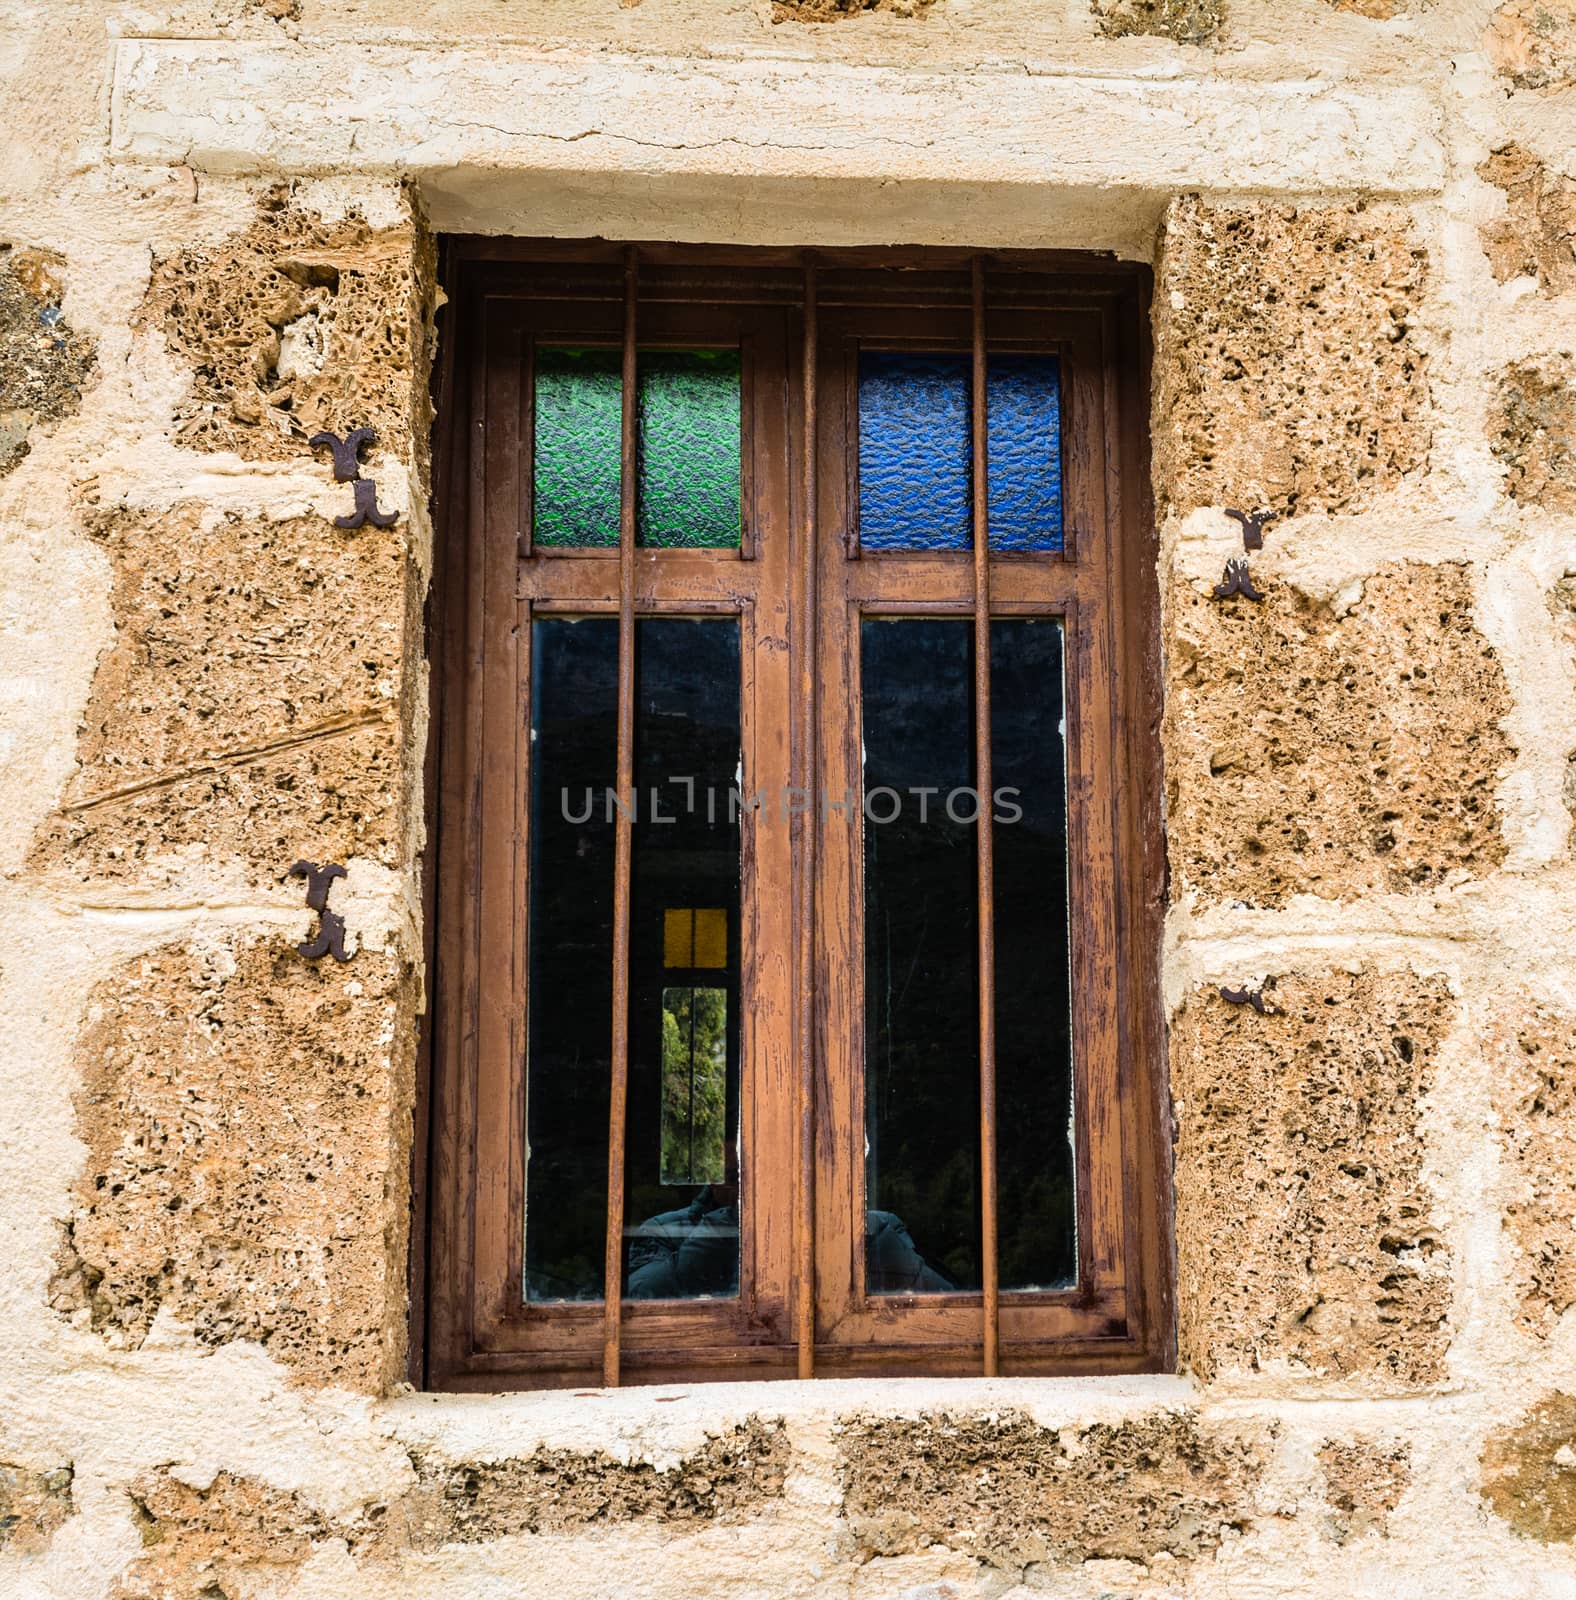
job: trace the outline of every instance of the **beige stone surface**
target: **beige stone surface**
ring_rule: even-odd
[[[164,947],[110,974],[94,996],[78,1054],[84,1079],[76,1101],[87,1162],[74,1194],[50,1299],[59,1313],[84,1322],[120,1349],[141,1347],[161,1318],[173,1318],[204,1347],[251,1339],[304,1380],[378,1390],[394,1379],[404,1356],[404,1281],[415,975],[399,952],[362,950],[351,965],[305,962],[284,938]]]
[[[1278,907],[1300,892],[1345,900],[1379,888],[1406,894],[1489,874],[1506,854],[1494,795],[1513,753],[1500,724],[1512,707],[1503,669],[1473,619],[1474,583],[1464,565],[1381,567],[1341,614],[1288,586],[1267,581],[1264,601],[1226,600],[1187,587],[1168,595],[1171,646],[1167,708],[1169,845],[1175,884],[1201,897]]]
[[[1521,145],[1511,144],[1496,151],[1476,169],[1481,178],[1506,192],[1506,214],[1480,230],[1496,277],[1501,283],[1521,275],[1535,277],[1542,291],[1558,294],[1576,289],[1576,178],[1552,169]]]
[[[1241,1531],[1255,1516],[1255,1491],[1264,1470],[1269,1442],[1202,1429],[1195,1414],[1183,1411],[1070,1430],[1041,1427],[1022,1412],[983,1416],[931,1414],[913,1418],[856,1417],[841,1425],[838,1441],[846,1511],[854,1537],[870,1555],[890,1556],[939,1544],[964,1551],[993,1567],[1012,1570],[1040,1564],[1069,1565],[1098,1560],[1149,1561],[1161,1554],[1184,1560],[1211,1552],[1228,1530]]]
[[[1565,1312],[1576,1303],[1576,1014],[1558,1012],[1529,995],[1512,992],[1501,1001],[1485,1044],[1508,1172],[1503,1224],[1515,1258],[1510,1282],[1518,1303],[1517,1324],[1542,1340],[1552,1336]]]
[[[1214,206],[1187,199],[1172,207],[1156,286],[1157,339],[1162,355],[1154,390],[1155,489],[1165,504],[1183,513],[1205,504],[1293,514],[1362,508],[1427,463],[1431,428],[1426,354],[1413,335],[1425,287],[1427,253],[1404,211],[1366,206]]]
[[[463,1600],[494,1594],[645,1600],[1323,1599],[1549,1600],[1569,1588],[1571,1430],[1565,1077],[1576,998],[1576,643],[1566,410],[1576,299],[1566,280],[1574,50],[1569,0],[1233,0],[1201,48],[1216,7],[1078,0],[805,1],[811,20],[774,21],[773,0],[444,0],[10,0],[0,34],[2,351],[21,348],[26,450],[0,478],[0,1171],[0,1591],[32,1599]],[[1156,265],[1154,423],[1171,882],[1161,971],[1172,1025],[1183,1359],[1174,1375],[1018,1377],[946,1379],[461,1395],[399,1393],[419,933],[428,318],[438,299],[420,217],[443,229],[741,243],[921,243],[1107,250]],[[348,496],[304,436],[372,418],[382,436],[367,465],[402,516],[389,535],[333,533]],[[291,950],[310,924],[289,861],[343,854],[354,961],[309,968]],[[1222,505],[1280,512],[1253,563],[1264,605],[1205,598],[1241,537]],[[1265,985],[1274,1016],[1224,1006],[1217,984]]]
[[[1520,1534],[1540,1541],[1566,1544],[1576,1540],[1576,1396],[1554,1391],[1489,1439],[1482,1458],[1482,1493],[1490,1508]]]
[[[1384,1535],[1388,1530],[1390,1514],[1395,1511],[1411,1480],[1410,1447],[1405,1441],[1390,1443],[1368,1439],[1342,1440],[1330,1439],[1319,1448],[1318,1459],[1323,1476],[1325,1494],[1331,1508],[1329,1526],[1332,1537],[1340,1544],[1369,1533]]]
[[[1556,512],[1576,511],[1576,359],[1567,351],[1544,358],[1530,358],[1507,366],[1499,376],[1490,421],[1490,442],[1494,455],[1505,468],[1504,491],[1521,506]]]
[[[1180,1341],[1184,1362],[1203,1377],[1282,1366],[1383,1389],[1414,1390],[1443,1380],[1450,1333],[1451,1255],[1424,1176],[1423,1105],[1434,1084],[1437,1052],[1456,1011],[1444,983],[1411,973],[1297,973],[1274,979],[1263,991],[1269,1014],[1226,1002],[1214,989],[1195,990],[1172,1021],[1171,1060],[1177,1124],[1175,1173]]]
[[[242,861],[254,883],[277,883],[297,858],[342,862],[358,856],[392,866],[403,856],[408,825],[401,750],[409,736],[413,679],[407,653],[420,625],[408,547],[398,529],[337,530],[328,519],[219,516],[188,502],[163,515],[119,511],[96,518],[90,530],[111,561],[116,640],[100,660],[79,738],[77,770],[34,849],[36,864],[88,882],[156,878],[204,862]]]

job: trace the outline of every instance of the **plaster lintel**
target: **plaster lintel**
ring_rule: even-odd
[[[111,139],[113,159],[239,176],[352,174],[415,180],[439,229],[840,243],[906,241],[1137,248],[1152,231],[1167,198],[1180,191],[1307,194],[1335,190],[1399,196],[1439,191],[1445,178],[1440,105],[1420,86],[1368,91],[1308,80],[1268,82],[1215,75],[1191,81],[1031,75],[990,69],[942,71],[759,59],[702,60],[600,55],[577,60],[523,49],[429,48],[392,44],[290,46],[207,40],[127,39],[116,44]]]

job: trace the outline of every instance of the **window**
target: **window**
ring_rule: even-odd
[[[418,1224],[417,1338],[429,1384],[473,1389],[805,1374],[1146,1371],[1169,1356],[1157,977],[1161,891],[1152,533],[1145,489],[1145,274],[1119,264],[937,253],[734,251],[453,241],[440,366],[431,907],[430,1131]]]

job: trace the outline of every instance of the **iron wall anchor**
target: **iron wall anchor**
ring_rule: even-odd
[[[357,529],[369,523],[378,527],[390,527],[397,521],[398,513],[378,511],[375,480],[361,477],[359,459],[361,449],[376,442],[375,431],[368,427],[359,427],[350,431],[343,439],[329,431],[322,431],[312,436],[309,442],[313,450],[327,447],[332,453],[335,482],[348,482],[353,486],[354,509],[351,514],[334,518],[334,526],[346,530]]]
[[[368,427],[357,427],[342,439],[330,431],[322,431],[312,436],[309,442],[311,449],[329,448],[333,457],[334,475],[336,482],[353,482],[360,477],[359,458],[361,449],[376,442],[375,431]]]
[[[1248,551],[1256,551],[1263,548],[1263,530],[1266,523],[1273,519],[1273,513],[1265,511],[1249,514],[1233,508],[1226,508],[1225,515],[1239,522],[1242,528],[1244,549]]]
[[[1251,601],[1262,601],[1265,595],[1253,585],[1247,561],[1243,559],[1232,559],[1227,561],[1223,581],[1213,587],[1212,593],[1216,599],[1224,599],[1234,595],[1240,595]]]
[[[347,876],[346,867],[333,863],[320,865],[304,860],[297,860],[289,870],[289,876],[307,879],[307,906],[318,914],[319,925],[316,937],[296,945],[298,952],[306,960],[317,960],[330,953],[338,963],[347,963],[351,958],[344,948],[345,925],[341,916],[327,907],[328,894],[333,880]]]
[[[334,518],[335,527],[346,530],[360,528],[369,522],[378,527],[389,527],[397,521],[397,512],[379,512],[376,502],[376,485],[374,480],[358,478],[352,481],[355,508],[352,513]]]
[[[1269,1015],[1278,1014],[1277,1009],[1266,1005],[1262,990],[1253,990],[1246,987],[1236,988],[1221,986],[1218,991],[1222,999],[1233,1005],[1248,1005],[1261,1015]]]

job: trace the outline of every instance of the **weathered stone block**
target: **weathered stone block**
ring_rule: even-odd
[[[255,1478],[221,1470],[205,1488],[196,1488],[161,1469],[140,1477],[130,1488],[132,1511],[145,1550],[119,1577],[110,1600],[208,1600],[252,1590],[241,1578],[287,1580],[329,1532],[326,1521],[297,1494],[281,1491]]]
[[[1218,35],[1225,18],[1225,0],[1091,0],[1091,7],[1101,34],[1110,38],[1143,35],[1165,37],[1180,43],[1202,45],[1210,42]]]
[[[357,214],[331,223],[298,209],[282,187],[265,196],[257,222],[229,241],[193,245],[156,260],[141,323],[161,330],[173,356],[193,369],[191,391],[175,410],[176,440],[199,450],[233,450],[247,459],[282,460],[311,454],[308,439],[320,429],[344,435],[352,426],[371,425],[384,446],[399,451],[425,434],[425,317],[430,266],[425,240],[412,225],[376,230]]]
[[[370,1507],[359,1525],[347,1531],[353,1549],[378,1558],[397,1558],[403,1550],[430,1551],[448,1544],[475,1544],[526,1533],[561,1532],[652,1517],[669,1526],[738,1521],[762,1514],[781,1498],[791,1455],[788,1437],[780,1423],[752,1419],[708,1438],[701,1447],[663,1468],[641,1460],[618,1460],[605,1453],[539,1448],[529,1456],[492,1462],[459,1462],[416,1456],[418,1485],[391,1505]]]
[[[74,1474],[70,1465],[43,1472],[0,1461],[0,1549],[16,1555],[33,1556],[46,1550],[56,1531],[75,1511],[72,1489]]]
[[[1265,997],[1272,1014],[1229,1004],[1212,988],[1195,990],[1171,1023],[1171,1070],[1176,1120],[1175,1187],[1180,1351],[1185,1364],[1205,1378],[1279,1362],[1389,1390],[1428,1385],[1442,1377],[1449,1336],[1450,1262],[1423,1178],[1422,1104],[1434,1084],[1434,1055],[1454,1016],[1455,1005],[1441,979],[1367,971],[1293,975],[1270,982]]]
[[[1494,12],[1484,38],[1484,47],[1497,70],[1519,88],[1542,90],[1560,89],[1576,82],[1576,0],[1509,0]]]
[[[1483,1454],[1480,1492],[1493,1511],[1523,1536],[1546,1542],[1576,1541],[1576,1396],[1554,1391],[1508,1428],[1491,1436]]]
[[[1302,891],[1342,900],[1377,888],[1406,893],[1488,873],[1506,856],[1494,790],[1514,751],[1499,724],[1512,707],[1502,668],[1472,619],[1473,584],[1464,565],[1386,566],[1364,583],[1362,595],[1343,616],[1284,585],[1268,583],[1264,602],[1220,601],[1181,586],[1168,598],[1170,651],[1167,705],[1168,843],[1176,887],[1207,900],[1230,899],[1273,908]]]
[[[414,570],[401,539],[379,530],[342,533],[324,519],[208,518],[189,504],[165,515],[112,514],[92,530],[111,557],[116,640],[97,668],[79,742],[77,774],[34,848],[34,862],[97,880],[150,879],[199,855],[217,863],[239,857],[258,881],[275,881],[299,855],[324,860],[367,856],[393,866],[405,851],[406,791],[400,753],[408,736],[412,697],[407,659],[420,637]]]
[[[1404,1441],[1389,1443],[1366,1439],[1344,1440],[1328,1439],[1318,1449],[1318,1458],[1323,1474],[1326,1498],[1332,1510],[1327,1523],[1332,1537],[1340,1545],[1369,1532],[1387,1533],[1390,1513],[1395,1510],[1411,1480],[1410,1445]]]
[[[1576,511],[1576,357],[1564,354],[1517,362],[1503,368],[1490,418],[1490,443],[1493,453],[1506,469],[1505,491],[1517,504],[1560,512]]]
[[[32,430],[78,412],[84,387],[96,367],[95,341],[73,331],[64,320],[60,309],[65,287],[63,261],[51,253],[0,244],[0,477],[8,473],[28,454]]]
[[[1249,1525],[1267,1454],[1263,1441],[1201,1428],[1193,1411],[1168,1411],[1115,1422],[1056,1429],[1011,1410],[984,1416],[929,1414],[917,1418],[857,1416],[840,1427],[838,1445],[846,1518],[861,1547],[871,1555],[894,1556],[940,1543],[998,1568],[1019,1569],[1034,1563],[1073,1564],[1102,1559],[1150,1560],[1162,1552],[1183,1560],[1214,1550],[1227,1530]]]
[[[1214,206],[1189,198],[1173,204],[1168,215],[1156,296],[1157,380],[1154,414],[1155,485],[1161,503],[1182,512],[1209,505],[1274,511],[1281,516],[1361,507],[1426,463],[1431,436],[1426,361],[1411,332],[1424,289],[1427,253],[1410,238],[1410,218],[1399,209],[1375,207]]]
[[[1506,192],[1507,213],[1479,230],[1496,279],[1502,283],[1519,276],[1535,276],[1542,291],[1557,294],[1576,288],[1576,179],[1550,169],[1523,146],[1512,143],[1494,151],[1477,169],[1478,177]]]
[[[1537,1337],[1547,1337],[1576,1299],[1576,1016],[1558,1013],[1529,996],[1508,995],[1484,1040],[1504,1148],[1509,1195],[1503,1222],[1513,1248],[1512,1284],[1518,1300],[1517,1324]]]
[[[96,989],[80,1044],[79,1134],[88,1152],[51,1297],[58,1310],[79,1315],[119,1346],[140,1346],[161,1309],[188,1325],[203,1344],[253,1339],[306,1380],[376,1390],[397,1377],[404,1343],[409,1121],[418,984],[412,965],[398,953],[362,949],[350,965],[305,963],[284,937],[167,947],[116,970]]]

